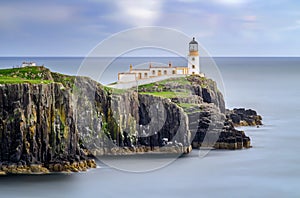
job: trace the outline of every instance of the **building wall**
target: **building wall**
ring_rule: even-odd
[[[22,67],[32,66],[36,66],[36,63],[34,62],[23,62],[22,65]]]
[[[137,75],[137,79],[149,78],[150,74],[150,71],[148,70],[132,70],[129,72],[137,74],[136,77]]]
[[[177,72],[176,68],[170,67],[152,67],[147,70],[148,69],[140,69],[142,70],[136,69],[129,71],[131,72],[123,73],[119,73],[118,80],[120,82],[127,82],[145,79],[162,76],[166,76],[175,75],[178,73]],[[180,72],[177,74],[187,74],[187,68],[182,68],[182,72]]]
[[[176,74],[186,74],[184,75],[188,74],[188,68],[186,67],[176,67]]]
[[[136,74],[134,73],[119,73],[118,76],[118,81],[121,82],[127,82],[136,81]]]
[[[150,68],[150,76],[153,77],[167,75],[173,75],[173,71],[175,71],[175,68],[171,67],[154,67]]]

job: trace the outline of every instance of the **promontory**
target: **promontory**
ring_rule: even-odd
[[[186,154],[201,147],[232,150],[236,149],[251,148],[250,138],[242,131],[235,129],[235,126],[244,125],[261,125],[261,117],[253,110],[240,108],[226,111],[224,99],[215,82],[210,79],[194,75],[169,79],[127,90],[112,89],[86,77],[70,76],[52,72],[46,67],[29,67],[0,70],[0,174],[23,174],[61,172],[77,172],[96,167],[94,157],[100,158],[104,155],[131,155],[145,153],[173,153]]]

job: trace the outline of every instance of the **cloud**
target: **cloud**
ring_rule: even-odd
[[[257,16],[255,15],[247,15],[243,17],[243,20],[246,22],[256,22],[257,20]]]
[[[7,28],[8,30],[11,28],[17,28],[18,26],[24,24],[25,26],[27,22],[54,23],[52,24],[62,23],[73,19],[78,9],[74,7],[69,6],[53,5],[45,5],[23,4],[10,4],[8,5],[2,5],[0,8],[0,21],[1,25],[0,28],[3,29]]]
[[[248,2],[247,0],[212,0],[216,3],[227,5],[231,5],[229,6],[234,5],[240,5],[244,4]]]
[[[290,31],[299,30],[300,28],[300,20],[297,20],[293,25],[286,27],[282,28],[281,31]]]
[[[203,0],[177,0],[178,2],[183,3],[191,3],[212,4],[222,5],[231,6],[236,6],[245,4],[249,2],[251,0],[213,0],[209,1]]]
[[[156,21],[160,18],[162,10],[163,3],[164,1],[163,0],[159,1],[155,1],[141,0],[138,1],[134,0],[123,0],[121,1],[116,1],[114,2],[117,8],[117,10],[114,15],[111,16],[111,19],[131,25],[136,26],[145,26],[154,25]]]

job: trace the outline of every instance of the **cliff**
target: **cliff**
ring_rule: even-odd
[[[196,76],[191,76],[158,82],[150,85],[140,86],[139,91],[144,94],[153,95],[165,98],[165,96],[178,106],[181,107],[187,117],[188,124],[186,130],[186,131],[190,132],[190,141],[193,148],[213,147],[217,149],[239,149],[252,147],[250,145],[250,138],[242,131],[237,130],[233,127],[238,125],[234,123],[226,113],[224,99],[216,84],[213,80],[195,75]],[[253,112],[257,113],[252,110],[248,110]]]
[[[190,152],[192,148],[207,147],[213,147],[219,149],[238,149],[250,147],[250,138],[246,136],[244,132],[236,130],[233,123],[232,116],[226,117],[223,96],[218,90],[215,82],[211,80],[197,76],[184,77],[142,86],[137,90],[117,90],[106,87],[86,77],[75,77],[54,73],[43,67],[29,67],[20,69],[0,70],[0,166],[3,174],[10,173],[39,173],[81,171],[97,166],[91,157],[106,155],[120,155],[149,152],[172,153],[181,154]]]
[[[1,170],[5,173],[48,173],[52,171],[58,171],[75,172],[96,166],[94,160],[88,158],[82,151],[78,142],[78,132],[74,121],[72,103],[72,90],[68,84],[72,84],[73,77],[65,76],[51,72],[47,69],[42,67],[25,68],[9,70],[2,70],[0,73],[2,75],[0,89],[0,164]]]

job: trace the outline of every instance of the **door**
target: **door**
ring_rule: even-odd
[[[161,76],[161,72],[162,74],[161,70],[158,70],[158,76]]]

